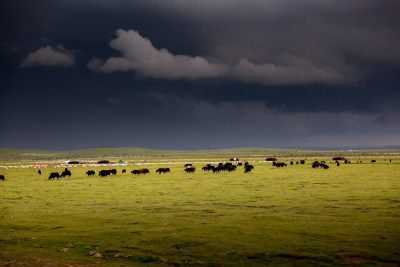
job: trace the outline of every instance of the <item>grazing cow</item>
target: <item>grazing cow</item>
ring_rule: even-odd
[[[188,173],[194,172],[192,173],[194,173],[196,169],[196,168],[192,166],[189,166],[185,168],[185,172]]]
[[[336,166],[340,166],[340,163],[337,161],[335,162]]]
[[[211,170],[213,171],[214,175],[215,173],[220,171],[221,170],[217,167],[212,167]]]
[[[137,175],[139,175],[140,174],[139,170],[132,170],[131,173]]]
[[[112,169],[110,170],[109,171],[109,175],[116,175],[117,174],[117,170],[116,169]]]
[[[61,173],[60,178],[62,178],[68,176],[70,177],[71,176],[71,172],[67,169]]]
[[[330,167],[328,165],[324,164],[320,165],[320,167],[322,167],[323,169],[327,169]]]
[[[296,165],[300,164],[298,163],[300,162],[296,161]]]
[[[5,179],[4,175],[0,175],[0,180],[5,181]]]
[[[60,177],[59,173],[57,172],[54,172],[50,173],[50,175],[48,179],[51,180],[55,178],[59,179]]]
[[[238,166],[242,166],[242,163],[241,162],[236,165]]]
[[[37,170],[37,172],[40,176],[41,174],[41,170],[39,170],[41,169]]]
[[[211,169],[215,167],[210,164],[205,165],[207,166],[202,167],[203,172],[204,171],[208,171],[213,170]]]
[[[103,170],[99,171],[99,176],[101,177],[105,177],[109,175],[110,174],[109,170]]]
[[[95,175],[95,171],[91,170],[90,170],[86,172],[86,176],[87,174],[89,178],[89,176],[94,176]]]
[[[292,162],[291,160],[290,165],[293,165],[293,161]]]
[[[252,170],[253,168],[254,170],[254,166],[252,165],[247,165],[246,168],[248,168]]]
[[[232,165],[231,166],[227,166],[226,169],[228,172],[231,172],[236,170],[236,166]]]
[[[170,172],[170,168],[160,168],[156,170],[156,173],[160,173],[158,174]]]
[[[146,168],[142,168],[144,169],[139,169],[139,174],[145,174],[150,173],[148,169]]]
[[[371,163],[376,163],[376,160],[371,160]]]
[[[126,169],[124,169],[123,168],[122,173],[126,173]]]
[[[246,167],[245,165],[244,171],[245,173],[249,172],[253,171],[251,170],[255,168],[251,165],[247,165]]]
[[[274,166],[279,167],[283,167],[288,165],[284,163],[276,163],[276,165]]]
[[[266,161],[275,161],[273,162],[277,161],[277,158],[271,157],[267,158],[266,157]]]
[[[312,168],[318,168],[320,166],[319,162],[316,162],[312,163]]]
[[[305,160],[301,160],[300,163],[300,164],[304,165],[305,164]]]
[[[186,168],[190,166],[192,166],[192,164],[190,163],[186,164],[183,166]]]

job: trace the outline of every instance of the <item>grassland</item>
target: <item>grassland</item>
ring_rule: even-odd
[[[222,157],[226,160],[227,154],[231,157],[251,157],[268,156],[291,157],[321,157],[344,156],[350,157],[371,156],[379,156],[386,155],[387,157],[400,154],[400,149],[391,149],[335,150],[309,150],[294,148],[238,148],[207,150],[196,150],[192,151],[180,150],[162,150],[128,147],[120,148],[96,148],[76,150],[64,151],[36,150],[27,150],[0,148],[0,159],[3,161],[40,160],[73,159],[80,159],[84,161],[92,159],[105,158],[115,159],[118,158],[144,158],[148,157],[157,158],[177,158],[175,159]]]
[[[126,158],[128,166],[82,166],[70,167],[72,177],[53,181],[47,179],[50,172],[63,170],[62,161],[48,161],[49,166],[41,169],[43,174],[39,177],[31,163],[6,161],[0,171],[6,177],[6,181],[0,183],[0,265],[51,266],[83,265],[120,266],[199,266],[340,266],[344,265],[381,266],[400,266],[400,162],[397,155],[389,162],[389,157],[376,157],[377,162],[371,165],[369,157],[350,158],[353,164],[342,164],[339,168],[330,163],[330,169],[312,169],[310,164],[313,159],[307,159],[306,165],[296,165],[279,168],[273,167],[261,157],[247,157],[255,167],[253,172],[245,174],[240,166],[236,172],[215,174],[202,171],[201,167],[207,162],[219,162],[227,159],[213,155],[193,158]],[[117,168],[118,172],[116,176],[104,178],[84,176],[87,170],[92,169],[97,172],[105,168]],[[186,162],[193,162],[198,170],[193,174],[185,173],[182,166]],[[143,167],[150,168],[150,174],[134,176],[128,172]],[[157,167],[171,167],[171,174],[155,174]],[[102,257],[90,256],[95,252],[100,253]],[[317,158],[330,162],[331,158]],[[120,173],[124,168],[129,171],[125,174]]]

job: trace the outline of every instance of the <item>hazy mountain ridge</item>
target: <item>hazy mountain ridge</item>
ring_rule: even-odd
[[[318,148],[314,147],[302,148],[233,148],[209,150],[161,150],[131,147],[103,148],[93,148],[65,151],[41,150],[30,150],[18,149],[0,148],[0,158],[9,160],[28,159],[59,159],[63,158],[67,159],[88,158],[105,158],[120,157],[124,158],[135,157],[177,157],[181,158],[190,157],[213,156],[230,157],[252,156],[259,157],[271,155],[283,157],[305,157],[316,156],[339,155],[354,156],[358,155],[362,156],[381,154],[400,154],[400,146],[387,146],[383,147],[354,147],[332,148]]]

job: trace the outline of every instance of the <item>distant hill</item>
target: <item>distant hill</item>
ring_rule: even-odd
[[[370,149],[345,149],[341,150],[335,149],[325,149],[321,148],[317,149],[277,148],[237,148],[210,150],[162,150],[128,147],[123,147],[119,148],[94,148],[77,150],[63,151],[41,150],[30,150],[16,149],[0,148],[0,159],[5,160],[38,160],[45,159],[49,160],[54,159],[76,159],[83,158],[87,159],[94,158],[119,158],[152,157],[196,158],[205,157],[262,157],[266,156],[289,157],[338,156],[364,156],[382,154],[400,154],[400,148]]]
[[[267,148],[235,148],[229,149],[207,150],[162,150],[129,147],[125,148],[94,148],[77,150],[65,151],[39,150],[30,150],[16,149],[0,148],[0,159],[49,159],[72,158],[92,158],[115,157],[183,157],[220,156],[258,155],[267,155],[271,154],[288,155],[296,152],[296,149]]]

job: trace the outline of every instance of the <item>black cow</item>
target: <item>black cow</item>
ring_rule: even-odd
[[[305,160],[301,160],[300,163],[300,164],[304,165],[305,164]]]
[[[0,175],[0,180],[5,181],[5,179],[4,175]]]
[[[185,172],[188,173],[193,172],[194,173],[196,169],[196,168],[192,166],[189,166],[185,168]]]
[[[156,173],[160,173],[158,174],[170,172],[170,168],[160,168],[156,170]]]
[[[288,165],[284,163],[276,163],[276,165],[274,166],[279,167],[283,167]]]
[[[123,168],[122,173],[126,173],[126,169],[124,169]]]
[[[41,174],[41,170],[37,170],[37,172],[40,176]]]
[[[132,170],[131,173],[137,175],[139,175],[140,174],[139,170]]]
[[[213,167],[210,169],[214,172],[213,173],[219,172],[221,170],[217,167]]]
[[[293,161],[292,162],[291,160],[290,165],[293,165]]]
[[[250,165],[248,165],[244,168],[248,168],[252,170],[253,168],[254,170],[254,166],[249,164]]]
[[[66,170],[61,173],[60,178],[62,178],[68,176],[70,177],[71,176],[71,172],[70,171],[66,169]]]
[[[103,170],[99,171],[99,176],[101,177],[105,177],[109,175],[110,174],[109,170]]]
[[[109,171],[109,175],[116,175],[117,174],[117,170],[116,169],[112,169],[110,170]]]
[[[190,166],[192,166],[192,164],[190,163],[186,164],[183,166],[186,168]]]
[[[210,164],[205,165],[207,166],[202,167],[202,170],[205,171],[209,171],[213,169],[214,168],[216,168]]]
[[[320,166],[319,162],[316,162],[312,163],[312,168],[316,168]]]
[[[376,163],[376,160],[371,160],[371,163]]]
[[[238,166],[242,166],[242,163],[241,162],[236,165]]]
[[[57,172],[54,172],[50,173],[50,175],[48,179],[50,180],[55,178],[59,179],[60,177],[59,173]]]
[[[244,171],[245,173],[249,172],[253,171],[251,170],[255,168],[251,165],[247,165],[246,167],[245,165]]]
[[[86,172],[86,176],[87,174],[89,178],[89,176],[94,176],[95,175],[95,171],[91,170],[90,170]]]
[[[231,172],[236,170],[236,166],[234,165],[230,166],[229,166],[225,169],[229,172]]]
[[[320,167],[324,169],[328,169],[330,167],[328,165],[324,164],[320,164]]]
[[[144,169],[139,169],[139,173],[141,174],[145,174],[150,173],[148,169],[146,168],[142,168]]]

